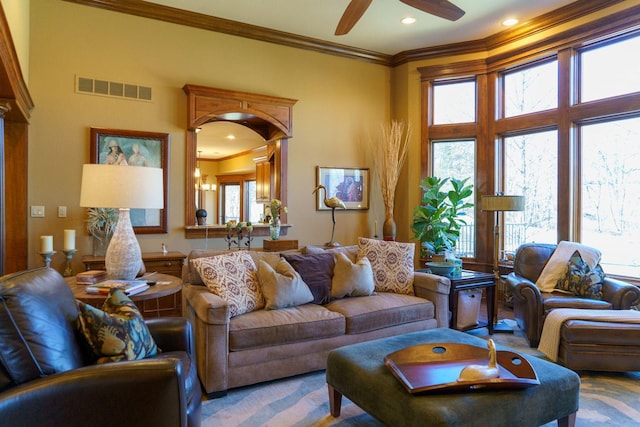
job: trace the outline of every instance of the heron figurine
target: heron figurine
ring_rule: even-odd
[[[331,240],[325,245],[331,247],[340,246],[340,244],[334,241],[335,223],[336,225],[335,214],[335,209],[340,208],[347,209],[345,204],[340,198],[336,197],[327,198],[327,191],[325,185],[318,185],[311,194],[315,194],[320,189],[324,191],[324,205],[332,210],[332,219],[333,225],[332,229]]]

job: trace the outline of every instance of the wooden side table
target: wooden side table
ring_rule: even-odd
[[[156,281],[156,285],[150,287],[145,291],[130,297],[136,304],[145,318],[149,318],[169,316],[178,317],[182,315],[181,298],[182,280],[177,277],[170,275],[157,273],[149,277],[148,280]],[[103,305],[106,295],[100,294],[90,294],[85,291],[87,285],[77,284],[74,276],[65,278],[76,299],[98,308]],[[165,305],[162,301],[175,301],[173,304]]]
[[[180,252],[175,251],[171,251],[166,254],[159,252],[151,252],[143,253],[142,257],[147,273],[157,272],[148,280],[163,281],[157,278],[166,275],[174,276],[170,279],[180,281],[180,287],[175,292],[164,295],[157,295],[156,297],[142,300],[136,300],[137,295],[131,298],[135,301],[142,301],[138,305],[142,313],[145,317],[176,316],[182,316],[182,303],[181,286],[182,268],[186,255]],[[105,270],[105,265],[104,257],[99,257],[88,255],[81,257],[86,270]],[[138,295],[146,295],[148,291]]]

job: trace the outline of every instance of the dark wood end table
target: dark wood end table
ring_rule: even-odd
[[[478,325],[459,329],[462,330],[468,330],[487,326],[489,334],[493,334],[494,304],[496,284],[495,275],[491,273],[480,272],[468,270],[462,270],[461,275],[457,277],[450,278],[451,284],[449,299],[449,305],[451,312],[451,319],[450,326],[453,330],[457,324],[458,298],[459,291],[463,290],[483,288],[486,290],[487,322],[480,322]]]

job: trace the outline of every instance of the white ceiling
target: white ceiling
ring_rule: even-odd
[[[360,20],[347,35],[334,36],[335,29],[350,0],[145,0],[148,2],[240,22],[376,52],[393,55],[403,51],[459,42],[481,39],[505,30],[501,23],[507,17],[517,17],[521,23],[575,1],[571,0],[451,0],[454,4],[466,12],[462,18],[453,22],[417,10],[397,0],[374,0]],[[418,22],[409,26],[401,24],[399,20],[408,16],[414,17]]]
[[[514,17],[522,24],[531,19],[571,3],[576,0],[451,0],[454,4],[466,12],[462,18],[453,22],[417,10],[397,0],[373,0],[367,11],[347,35],[334,36],[335,29],[350,0],[146,0],[147,2],[175,8],[321,40],[332,43],[384,54],[391,55],[410,50],[482,39],[505,30],[501,23],[504,19]],[[257,134],[245,127],[231,123],[220,122],[204,125],[198,136],[198,149],[202,150],[201,157],[212,159],[224,157],[264,144],[264,140]],[[418,21],[408,27],[399,21],[409,15]],[[224,138],[229,134],[234,134],[237,139],[231,140]]]

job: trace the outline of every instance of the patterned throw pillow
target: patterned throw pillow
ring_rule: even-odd
[[[342,298],[346,296],[366,296],[370,295],[374,292],[375,286],[372,267],[370,261],[365,257],[360,259],[354,264],[345,253],[340,252],[335,255],[335,262],[334,275],[332,280],[331,295],[332,298]]]
[[[380,292],[392,292],[400,294],[404,294],[413,295],[414,263],[415,243],[404,243],[364,238],[360,237],[358,247],[358,260],[367,257],[371,264],[374,276],[375,286],[375,291]]]
[[[266,302],[265,307],[267,310],[291,307],[308,303],[313,301],[314,297],[309,288],[300,275],[284,258],[281,258],[277,264],[275,269],[264,260],[260,260],[258,264],[258,276],[261,288]]]
[[[229,307],[230,317],[239,315],[264,308],[264,298],[260,289],[257,276],[257,269],[253,260],[247,251],[238,251],[204,258],[191,259],[192,266],[196,269],[211,292],[217,295],[226,301]]]
[[[556,289],[574,294],[574,295],[591,299],[603,300],[604,296],[602,290],[602,285],[605,275],[599,263],[592,271],[580,255],[579,251],[575,251],[568,262],[567,274],[557,282]]]
[[[79,301],[77,303],[80,314],[78,318],[80,329],[93,351],[98,357],[97,363],[102,363],[126,360],[137,360],[156,355],[158,349],[136,305],[120,289],[112,289],[109,294],[101,310]]]

